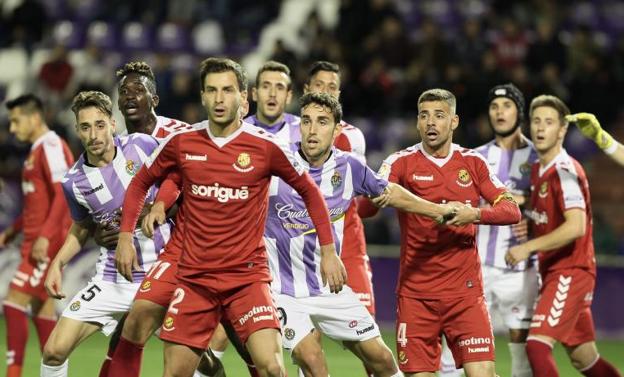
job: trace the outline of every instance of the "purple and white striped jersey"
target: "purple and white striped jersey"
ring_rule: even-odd
[[[273,278],[272,291],[296,297],[314,296],[329,293],[329,287],[323,287],[320,271],[320,248],[317,235],[302,198],[287,184],[279,178],[272,177],[269,191],[269,205],[264,239],[269,257],[269,264]],[[356,155],[333,148],[331,155],[321,168],[310,167],[299,150],[300,143],[291,144],[296,163],[304,167],[319,187],[327,204],[332,222],[336,249],[339,255],[342,247],[345,214],[353,198],[358,195],[379,196],[383,191],[388,183],[358,159]]]
[[[529,196],[531,166],[537,159],[537,155],[533,145],[530,140],[523,136],[526,147],[513,150],[506,150],[499,147],[494,140],[476,149],[488,162],[490,168],[509,190],[513,194]],[[508,249],[520,243],[516,240],[511,231],[511,226],[501,226],[479,225],[477,235],[477,246],[483,265],[506,269],[510,269],[504,258]],[[518,271],[523,270],[532,265],[535,259],[531,257],[528,262],[522,262],[512,269]]]
[[[90,216],[94,223],[118,228],[121,217],[120,211],[124,200],[126,190],[133,177],[150,155],[158,146],[158,142],[151,136],[138,133],[115,138],[116,153],[112,162],[104,167],[94,167],[88,164],[84,153],[65,175],[62,184],[72,218],[76,222],[81,222]],[[134,231],[134,244],[142,271],[133,271],[133,280],[140,282],[169,239],[172,227],[168,222],[156,228],[153,240],[144,235],[140,229]],[[107,249],[101,247],[100,257],[96,266],[96,274],[93,279],[126,284],[127,280],[117,273],[114,257],[115,249]],[[153,186],[148,193],[146,202],[153,201],[158,190]]]
[[[272,126],[267,125],[258,120],[256,116],[252,115],[246,118],[245,121],[263,129],[268,132],[281,138],[291,143],[301,142],[300,123],[300,119],[298,116],[288,113],[284,113],[283,122]]]

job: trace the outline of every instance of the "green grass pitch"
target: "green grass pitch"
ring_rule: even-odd
[[[97,377],[100,365],[105,355],[108,338],[97,332],[77,348],[70,358],[69,377]],[[323,344],[327,356],[330,373],[333,377],[364,377],[364,373],[360,363],[353,355],[334,342],[328,339],[324,339]],[[156,377],[162,375],[162,351],[161,342],[154,336],[146,346],[143,362],[142,376]],[[39,377],[39,370],[40,356],[35,329],[31,326],[23,377]],[[616,365],[620,370],[624,372],[624,341],[600,341],[598,345],[601,355]],[[241,377],[248,376],[246,369],[231,346],[226,352],[224,359],[227,375],[231,377]],[[506,340],[502,337],[497,337],[496,341],[497,359],[497,373],[502,377],[509,376],[510,363]],[[570,364],[562,347],[558,345],[555,350],[555,357],[562,377],[581,376]],[[0,322],[0,351],[4,355],[6,351],[5,324],[3,318]],[[394,332],[390,329],[385,329],[383,335],[385,340],[394,353]],[[296,371],[287,354],[285,360],[289,376],[297,376]],[[0,376],[5,375],[6,361],[3,356],[0,360]]]

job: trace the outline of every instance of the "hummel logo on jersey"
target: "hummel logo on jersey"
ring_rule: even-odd
[[[221,187],[219,183],[215,183],[215,184],[211,186],[191,184],[191,193],[197,196],[208,197],[215,197],[220,203],[225,203],[231,200],[244,200],[248,199],[249,195],[249,191],[247,186],[243,186],[236,189],[228,187]]]
[[[413,176],[413,180],[418,181],[433,181],[434,179],[433,175],[427,176],[423,176],[414,174]]]
[[[185,157],[186,160],[197,161],[207,161],[207,155],[192,155],[187,153]]]
[[[101,183],[101,184],[89,190],[84,193],[85,196],[88,196],[94,193],[103,189],[104,187],[103,183]]]

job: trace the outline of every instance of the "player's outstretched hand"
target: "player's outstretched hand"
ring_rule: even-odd
[[[384,190],[381,195],[378,196],[373,198],[369,198],[372,203],[377,207],[380,208],[384,208],[390,203],[391,199],[391,188],[389,184]]]
[[[55,259],[51,264],[48,269],[48,273],[44,283],[44,286],[49,296],[56,299],[62,299],[66,297],[61,289],[62,285],[62,269],[60,263]]]
[[[609,148],[613,144],[614,140],[610,134],[603,130],[598,120],[594,114],[588,113],[575,113],[577,114],[568,115],[564,118],[569,122],[575,122],[583,135],[592,140],[598,145],[598,147],[604,150]]]
[[[116,268],[121,275],[128,281],[133,282],[132,273],[133,270],[138,271],[140,268],[136,254],[136,250],[133,243],[133,234],[129,232],[120,232],[119,239],[115,253]]]
[[[479,220],[479,209],[463,203],[459,202],[451,202],[447,203],[456,206],[456,210],[455,214],[451,219],[446,222],[447,225],[457,226],[461,226],[474,223]]]
[[[31,257],[35,262],[39,263],[44,262],[48,262],[49,260],[48,253],[47,255],[49,245],[49,241],[46,237],[40,236],[35,241],[32,247],[31,252]]]
[[[142,221],[141,228],[143,232],[147,237],[152,238],[154,233],[155,224],[161,225],[165,222],[166,218],[164,203],[159,201],[155,203],[151,206],[151,210],[144,216]]]
[[[330,292],[333,293],[339,293],[346,282],[347,276],[345,267],[337,254],[333,242],[332,244],[321,246],[321,259],[320,266],[323,286],[329,284]]]
[[[94,233],[93,237],[96,244],[110,250],[116,247],[117,245],[119,234],[119,229],[105,225],[100,224],[96,224]]]
[[[514,266],[523,261],[529,258],[531,251],[526,245],[528,245],[525,243],[513,247],[509,249],[505,256],[505,260],[508,265]]]

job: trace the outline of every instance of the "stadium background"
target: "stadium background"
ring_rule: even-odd
[[[153,65],[161,99],[157,113],[193,123],[206,117],[198,99],[198,63],[207,56],[225,55],[243,63],[252,83],[260,64],[271,58],[287,64],[292,69],[295,94],[300,94],[310,62],[323,59],[339,63],[342,69],[342,100],[346,120],[365,131],[369,165],[375,169],[388,154],[419,141],[415,125],[416,99],[425,88],[444,87],[456,93],[461,124],[454,138],[464,146],[475,147],[493,138],[487,122],[485,95],[492,85],[510,81],[520,87],[528,101],[540,93],[556,94],[567,102],[573,111],[595,112],[604,127],[622,142],[624,136],[624,2],[609,0],[580,1],[410,0],[83,0],[4,0],[0,2],[0,103],[26,92],[37,92],[46,101],[48,125],[68,139],[77,154],[81,146],[73,135],[73,116],[68,105],[76,91],[83,89],[100,89],[116,99],[114,71],[127,61],[141,59]],[[600,266],[594,305],[597,329],[601,339],[614,339],[613,349],[624,350],[624,303],[619,299],[624,282],[624,171],[617,167],[572,127],[565,142],[569,153],[581,161],[587,171],[591,187],[597,256]],[[379,319],[390,327],[394,318],[394,285],[396,281],[399,232],[394,213],[390,210],[365,223],[373,269]],[[17,144],[9,133],[6,107],[0,109],[0,228],[10,223],[20,209],[19,173],[29,147]],[[91,276],[97,254],[91,245],[68,267],[64,282],[69,297]],[[0,253],[0,297],[3,297],[19,257],[16,243]],[[0,334],[0,353],[6,349],[4,334]],[[298,112],[295,100],[288,111]],[[118,125],[124,124],[117,111]]]

